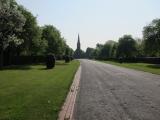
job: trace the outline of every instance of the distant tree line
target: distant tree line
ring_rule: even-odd
[[[142,39],[138,38],[134,38],[130,35],[125,35],[119,38],[118,42],[116,42],[112,40],[107,41],[105,44],[98,44],[97,43],[96,48],[87,48],[86,53],[86,57],[92,59],[101,59],[103,60],[113,58],[119,59],[120,58],[126,59],[138,57],[140,58],[149,57],[160,57],[160,19],[154,19],[151,23],[143,28],[143,37]]]
[[[36,17],[29,11],[22,6],[18,4],[15,0],[0,0],[0,69],[4,64],[4,58],[7,58],[9,64],[13,63],[12,62],[12,58],[15,56],[30,56],[45,55],[49,53],[51,53],[60,58],[65,55],[72,56],[73,54],[73,50],[67,45],[65,40],[62,36],[59,30],[55,27],[51,25],[39,26],[37,23]]]

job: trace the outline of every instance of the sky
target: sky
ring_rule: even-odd
[[[78,32],[80,36],[81,46],[82,50],[86,50],[87,47],[96,47],[96,44],[99,43],[104,44],[108,40],[112,40],[116,41],[125,34],[131,34],[135,38],[142,38],[143,27],[149,24],[152,20],[156,18],[160,18],[160,0],[15,0],[26,8],[36,16],[37,16],[38,24],[41,26],[50,24],[54,26],[61,31],[62,36],[66,39],[68,45],[75,50],[77,45]]]

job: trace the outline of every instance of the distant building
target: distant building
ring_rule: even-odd
[[[84,57],[83,52],[81,49],[80,37],[78,33],[78,35],[77,48],[74,53],[74,58],[79,59]]]

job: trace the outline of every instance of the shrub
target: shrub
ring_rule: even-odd
[[[121,56],[119,59],[119,63],[123,64],[121,63],[123,63],[123,58]]]
[[[63,60],[63,56],[61,55],[57,55],[56,58],[56,60]]]
[[[75,59],[71,56],[71,58],[70,56],[71,61]]]
[[[54,68],[56,59],[55,60],[55,56],[52,54],[48,54],[46,57],[46,65],[47,69],[51,69]]]
[[[68,63],[70,62],[70,58],[67,54],[67,56],[65,56],[65,62]]]

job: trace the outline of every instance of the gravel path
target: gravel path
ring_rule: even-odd
[[[160,75],[156,75],[144,72],[134,70],[107,64],[94,61],[86,60],[80,60],[82,68],[80,87],[76,102],[76,108],[75,106],[74,116],[75,120],[160,120]]]

